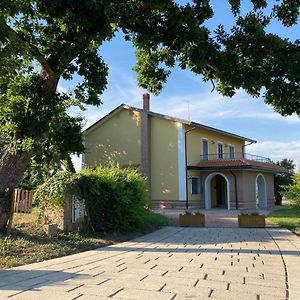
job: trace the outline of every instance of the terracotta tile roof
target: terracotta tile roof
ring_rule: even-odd
[[[193,169],[198,169],[203,170],[208,169],[206,170],[219,169],[256,169],[267,170],[278,173],[288,173],[288,171],[284,168],[274,163],[261,162],[252,160],[242,159],[237,159],[235,160],[220,160],[202,161],[197,164],[194,166],[188,166],[188,168]]]

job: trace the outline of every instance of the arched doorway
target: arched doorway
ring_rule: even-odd
[[[219,173],[213,173],[209,175],[208,175],[205,181],[205,207],[206,209],[215,208],[225,208],[230,209],[230,192],[229,181],[225,174]]]
[[[266,184],[264,176],[262,174],[258,174],[256,178],[256,208],[262,209],[267,208],[267,199]]]

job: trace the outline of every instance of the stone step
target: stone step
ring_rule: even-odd
[[[186,202],[177,200],[171,201],[153,200],[152,203],[152,209],[185,209],[186,205]],[[189,209],[200,209],[200,203],[195,201],[190,201],[189,204]]]

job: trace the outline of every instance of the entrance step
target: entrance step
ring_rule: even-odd
[[[156,200],[152,200],[152,209],[156,210],[157,209],[175,209],[184,210],[186,207],[186,202],[177,200],[171,201]],[[189,204],[189,209],[195,210],[196,209],[200,209],[200,205],[199,201],[190,201]]]

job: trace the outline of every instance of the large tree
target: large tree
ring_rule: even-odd
[[[80,151],[80,125],[78,119],[69,117],[66,112],[71,100],[78,105],[90,104],[97,105],[101,104],[100,96],[106,87],[108,68],[98,51],[103,43],[113,38],[117,31],[123,32],[125,40],[130,40],[136,49],[136,69],[139,85],[158,95],[174,64],[178,64],[182,69],[187,68],[202,76],[204,80],[213,82],[219,92],[226,96],[231,96],[241,87],[253,96],[262,96],[266,102],[272,104],[276,110],[282,114],[300,113],[299,98],[300,41],[291,42],[265,30],[272,18],[276,18],[286,27],[297,23],[299,12],[299,0],[278,0],[269,10],[269,15],[262,14],[268,1],[260,0],[252,0],[252,8],[248,14],[240,15],[240,0],[229,0],[236,23],[228,33],[221,24],[215,32],[210,32],[204,22],[213,17],[213,8],[208,0],[196,0],[180,4],[176,1],[164,0],[86,0],[82,1],[66,0],[0,0],[0,114],[1,142],[4,146],[0,151],[0,228],[4,228],[10,207],[11,192],[18,183],[33,156],[37,153],[67,153]],[[57,90],[58,83],[61,78],[71,80],[76,73],[82,80],[76,87],[73,92],[68,94]]]
[[[280,174],[276,174],[274,178],[275,199],[276,206],[277,205],[281,205],[282,203],[282,198],[284,194],[285,188],[287,186],[291,185],[293,182],[294,171],[296,166],[294,163],[294,161],[290,159],[285,158],[275,164],[285,168],[285,169],[289,172]]]

